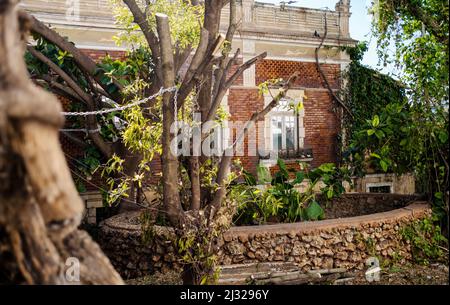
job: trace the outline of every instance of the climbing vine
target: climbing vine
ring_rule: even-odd
[[[354,121],[345,123],[344,144],[344,157],[361,174],[371,170],[401,174],[408,171],[416,176],[416,191],[427,194],[429,200],[444,232],[448,235],[449,179],[448,114],[449,89],[448,52],[448,1],[396,0],[381,0],[375,2],[371,9],[373,16],[373,34],[377,39],[380,62],[386,66],[392,64],[403,73],[398,76],[400,83],[361,66],[359,62],[366,47],[362,45],[348,51],[354,61],[350,66],[348,73],[349,86],[344,93],[347,104],[351,105],[356,117]]]

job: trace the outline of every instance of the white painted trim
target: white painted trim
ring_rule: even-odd
[[[282,44],[304,45],[305,46],[317,47],[321,42],[316,40],[310,39],[304,39],[307,38],[301,34],[303,33],[295,33],[289,36],[290,38],[280,38],[279,34],[275,33],[270,33],[270,32],[266,34],[274,35],[274,37],[266,38],[268,37],[263,37],[256,35],[249,35],[243,34],[239,35],[239,38],[246,39],[253,39],[259,42],[268,42]],[[352,39],[348,39],[330,38],[331,39],[326,39],[325,44],[331,46],[336,47],[343,46],[344,42],[348,42],[348,44],[354,44],[358,41]],[[339,39],[341,41],[339,44]]]
[[[48,14],[40,12],[38,13],[32,11],[29,13],[38,19],[42,22],[51,24],[52,25],[61,25],[69,27],[92,28],[103,28],[108,29],[112,31],[118,31],[119,29],[114,23],[114,19],[100,18],[96,19],[89,17],[83,17],[86,21],[74,21],[66,19],[65,15],[61,14],[56,14],[54,13]],[[91,21],[87,19],[93,19]]]
[[[84,49],[96,50],[103,51],[126,51],[129,50],[125,47],[120,47],[102,46],[97,46],[80,44],[76,44],[76,47],[83,50]]]

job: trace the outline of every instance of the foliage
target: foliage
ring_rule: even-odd
[[[449,88],[448,53],[448,1],[430,0],[379,0],[370,8],[374,15],[373,32],[377,38],[380,60],[386,65],[393,63],[403,72],[399,77],[403,85],[400,94],[395,94],[396,89],[385,82],[385,86],[380,86],[378,90],[386,92],[386,100],[379,100],[378,95],[369,94],[359,86],[361,75],[350,74],[351,92],[362,92],[365,96],[349,93],[348,103],[361,103],[360,109],[366,112],[355,112],[355,124],[351,125],[348,143],[347,159],[363,174],[370,167],[376,170],[392,172],[398,174],[409,172],[415,173],[417,190],[426,194],[433,203],[434,213],[439,216],[442,228],[448,228],[449,174],[448,154],[448,92]],[[380,101],[383,106],[377,110]]]
[[[448,241],[441,233],[441,229],[439,226],[435,225],[436,219],[426,218],[422,220],[417,220],[401,229],[400,234],[405,241],[409,242],[412,248],[413,259],[417,262],[427,264],[431,261],[442,260],[449,251],[443,246],[448,246]]]
[[[102,58],[100,63],[98,65],[98,71],[106,71],[101,82],[109,86],[108,94],[113,92],[118,88],[112,83],[113,79],[123,86],[129,86],[138,80],[143,81],[141,80],[146,79],[154,72],[154,66],[148,49],[141,46],[128,51],[124,58],[113,58],[108,54]],[[130,93],[141,96],[145,92],[141,91],[149,84],[145,85],[141,85],[141,90],[136,90]]]
[[[202,285],[216,283],[220,274],[220,268],[217,268],[218,258],[216,254],[211,253],[209,245],[210,245],[212,240],[216,240],[209,234],[198,234],[198,229],[193,230],[188,230],[179,234],[176,240],[176,248],[181,258],[181,262],[190,267],[195,275],[199,275],[200,277],[197,281]],[[204,229],[201,231],[209,231]]]
[[[344,76],[347,81],[347,85],[342,93],[345,103],[353,115],[353,118],[344,117],[345,134],[344,136],[347,141],[351,140],[352,135],[363,127],[369,119],[371,120],[373,115],[378,113],[384,109],[389,103],[401,103],[406,100],[404,86],[398,81],[387,75],[382,74],[361,64],[362,58],[368,47],[366,42],[361,42],[354,47],[345,48],[351,59],[348,69],[344,72]]]
[[[96,117],[100,130],[100,134],[105,141],[110,143],[119,141],[124,143],[130,150],[142,152],[143,156],[138,172],[130,177],[125,177],[123,169],[113,168],[102,172],[117,175],[113,177],[108,177],[107,182],[110,187],[109,204],[115,202],[128,192],[131,186],[135,181],[139,186],[145,173],[149,171],[148,165],[154,154],[160,152],[159,138],[161,134],[161,123],[157,122],[149,124],[150,120],[144,117],[144,111],[137,106],[122,112],[111,112]],[[125,87],[124,92],[131,100],[131,102],[143,97],[149,85],[143,81],[153,73],[153,64],[148,50],[142,47],[138,47],[128,52],[124,58],[115,59],[107,54],[98,64],[97,73],[104,72],[101,82],[107,86],[109,94],[117,90],[113,80]],[[110,101],[102,101],[92,92],[85,74],[75,62],[72,55],[59,49],[58,47],[39,36],[35,36],[36,44],[34,48],[56,64],[75,81],[80,88],[95,99],[106,106],[117,106]],[[83,139],[88,145],[84,149],[83,156],[75,160],[79,172],[89,180],[98,168],[108,166],[115,163],[119,157],[115,155],[111,160],[106,160],[96,148],[86,133]],[[49,67],[26,51],[25,58],[27,67],[32,77],[36,78],[50,76],[54,77],[48,68]],[[87,127],[84,117],[68,117],[66,121],[67,128],[81,129]],[[68,111],[86,111],[86,105],[78,100],[71,100]],[[83,182],[78,179],[77,184],[79,190],[86,190]],[[56,78],[57,82],[64,84],[62,79]],[[119,181],[117,177],[124,177],[125,181]],[[159,116],[158,111],[154,111],[153,116]],[[154,109],[158,109],[157,104]]]
[[[279,170],[272,179],[269,174],[259,167],[258,171],[263,174],[264,180],[259,182],[271,183],[269,187],[265,190],[263,185],[257,186],[257,179],[249,173],[245,171],[245,184],[236,185],[232,190],[232,194],[239,203],[238,213],[234,219],[235,223],[243,224],[260,223],[264,223],[270,220],[274,220],[278,222],[292,222],[310,220],[319,220],[325,217],[323,208],[319,204],[316,199],[317,194],[316,189],[319,183],[323,183],[319,190],[327,201],[340,195],[346,191],[342,185],[342,181],[350,181],[347,168],[337,168],[333,163],[324,164],[319,167],[308,172],[302,171],[295,172],[295,178],[290,179],[290,172],[283,161],[279,158],[278,163]],[[305,181],[307,183],[306,190],[301,192],[295,187]]]
[[[189,1],[177,0],[155,0],[157,1],[146,2],[145,7],[140,8],[148,12],[148,16],[147,21],[153,30],[156,28],[155,13],[161,13],[166,14],[169,18],[169,22],[173,43],[184,49],[186,47],[190,45],[195,46],[198,44],[200,35],[200,28],[203,21],[204,9],[202,5],[192,6]],[[121,0],[110,0],[116,23],[122,30],[114,39],[117,45],[148,46],[143,35],[138,25],[134,23],[134,19],[131,13]]]
[[[421,148],[409,140],[415,131],[413,119],[407,103],[391,103],[370,119],[366,119],[365,123],[360,126],[359,130],[355,130],[349,143],[347,154],[351,156],[355,171],[361,175],[369,168],[375,171],[384,172],[391,171],[401,174],[405,173],[411,170],[411,165],[414,159],[415,151]]]

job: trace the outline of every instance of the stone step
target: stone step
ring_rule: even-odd
[[[221,272],[220,277],[218,283],[220,285],[242,285],[246,284],[248,279],[252,276],[264,275],[270,272],[280,272],[297,271],[298,267],[296,264],[288,262],[277,262],[273,263],[255,263],[245,264],[229,265],[221,266]]]
[[[285,271],[294,269],[298,269],[298,267],[295,263],[287,262],[269,262],[267,263],[252,263],[244,264],[228,265],[220,266],[221,270],[221,274],[230,274],[251,273],[263,272],[276,271]]]

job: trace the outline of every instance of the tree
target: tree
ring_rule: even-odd
[[[448,114],[449,89],[448,52],[448,1],[402,0],[381,0],[376,2],[371,9],[374,16],[373,32],[378,39],[379,53],[380,58],[385,64],[394,63],[401,69],[400,81],[403,83],[407,101],[392,102],[382,109],[363,125],[354,145],[363,147],[367,157],[365,161],[377,163],[385,171],[392,171],[398,173],[409,171],[415,173],[419,191],[427,194],[444,229],[448,226],[449,181]]]
[[[113,154],[117,150],[93,134],[91,138],[105,154],[112,157],[106,171],[108,175],[125,173],[128,181],[140,183],[149,170],[148,163],[153,156],[154,146],[161,145],[163,172],[162,180],[164,213],[177,234],[176,246],[185,264],[184,280],[188,283],[210,282],[214,279],[215,255],[221,233],[229,227],[235,207],[227,198],[227,187],[233,176],[230,171],[234,146],[228,147],[221,157],[197,156],[175,156],[171,150],[171,143],[175,136],[170,129],[179,116],[180,112],[186,112],[188,117],[194,112],[201,112],[201,125],[217,120],[221,102],[228,89],[244,71],[265,57],[265,52],[239,66],[240,49],[231,55],[233,36],[239,24],[236,15],[236,0],[182,1],[159,0],[154,2],[127,0],[114,2],[118,13],[118,20],[126,35],[119,35],[119,39],[124,39],[143,49],[151,70],[140,73],[131,81],[124,85],[121,78],[101,65],[96,64],[73,45],[31,16],[31,28],[33,32],[58,47],[62,57],[70,53],[70,61],[77,66],[86,84],[82,89],[54,65],[31,48],[30,53],[48,66],[57,77],[58,85],[47,77],[41,77],[50,87],[85,103],[88,110],[95,110],[101,103],[97,100],[103,95],[121,106],[157,94],[162,88],[171,89],[164,92],[161,98],[149,99],[142,105],[151,111],[145,113],[140,107],[134,107],[124,114],[132,123],[122,134],[121,149],[124,154]],[[268,106],[250,118],[247,127],[267,114],[287,92],[297,77],[295,73],[290,79],[281,84],[279,93]],[[230,12],[229,23],[225,36],[219,32],[221,10],[228,4]],[[179,185],[183,179],[189,187],[187,198],[181,198]],[[88,127],[93,128],[98,123],[94,115],[87,117]],[[245,128],[237,137],[237,143],[246,136],[249,128]],[[159,128],[161,135],[161,140],[148,134]],[[204,182],[202,177],[205,172],[211,173]],[[202,141],[206,139],[208,134],[203,134]],[[238,65],[233,73],[231,67]],[[120,184],[126,190],[126,184]]]
[[[55,97],[33,85],[29,79],[22,57],[29,19],[22,14],[19,19],[17,0],[0,0],[0,175],[1,179],[0,198],[0,282],[9,283],[50,284],[70,284],[72,279],[84,284],[122,284],[122,280],[103,253],[87,233],[77,229],[81,219],[83,204],[76,191],[58,142],[58,128],[64,123],[60,114],[61,109]],[[64,272],[68,258],[76,259],[79,264],[79,278],[68,278]]]

